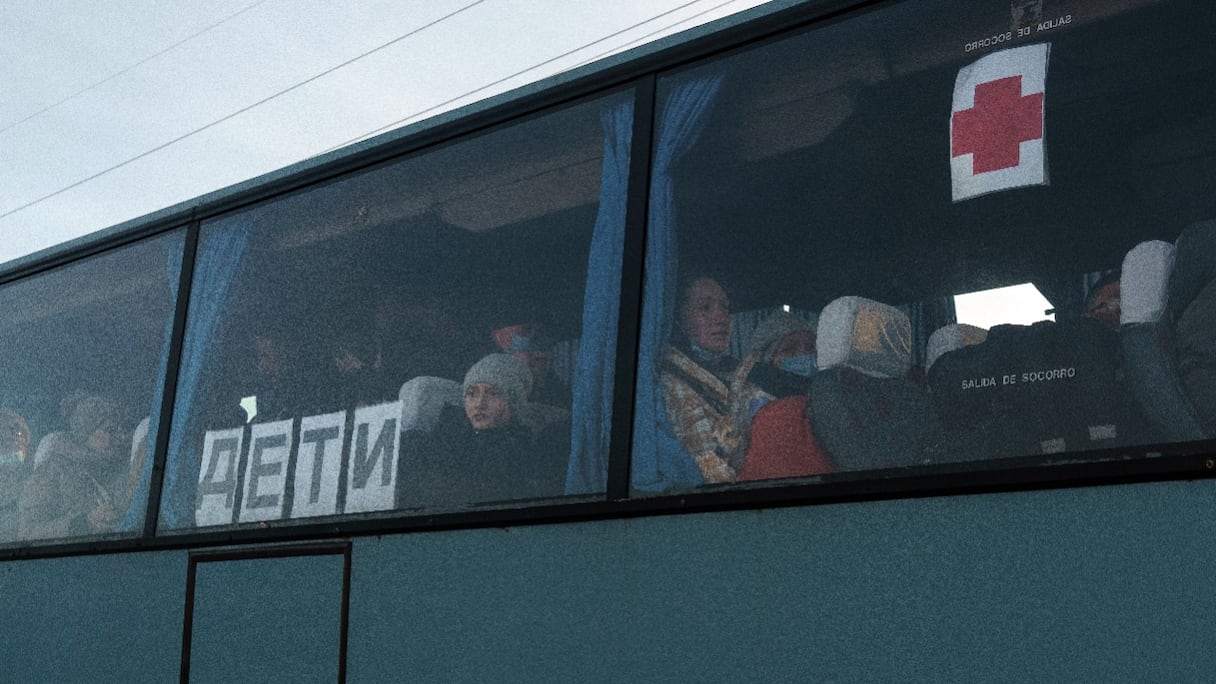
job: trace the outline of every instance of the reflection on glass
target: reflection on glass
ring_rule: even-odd
[[[625,97],[615,96],[533,117],[489,133],[426,151],[205,224],[201,233],[172,430],[160,525],[163,530],[415,509],[445,509],[604,491],[612,376],[632,107]]]
[[[0,290],[0,340],[8,360],[0,392],[0,542],[49,540],[141,533],[151,464],[149,457],[149,418],[159,414],[165,362],[183,240],[181,231],[10,284]]]
[[[1216,435],[1210,292],[1216,291],[1216,194],[1212,193],[1214,95],[1186,85],[1212,76],[1216,50],[1204,40],[1216,16],[1187,6],[1136,0],[1116,4],[1082,0],[1061,3],[1061,19],[1026,23],[1002,0],[969,3],[964,18],[950,2],[897,3],[660,76],[650,196],[664,199],[650,204],[631,483],[637,493],[659,493],[751,481],[875,472],[883,478],[926,465],[949,471],[958,463],[1006,459],[1111,458]],[[1160,35],[1185,39],[1176,49],[1160,50]]]

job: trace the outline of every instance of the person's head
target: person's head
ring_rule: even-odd
[[[531,371],[523,361],[511,355],[496,353],[486,356],[473,365],[466,374],[463,385],[464,406],[467,419],[472,427],[477,430],[500,428],[510,424],[531,391],[532,381]]]
[[[1094,320],[1111,329],[1118,329],[1120,323],[1121,301],[1120,272],[1114,272],[1103,277],[1094,284],[1087,297],[1083,317],[1089,319]]]
[[[85,396],[76,401],[71,410],[69,421],[69,431],[77,441],[97,453],[107,455],[120,454],[124,451],[126,436],[122,428],[120,409],[116,404],[105,398],[94,396]]]
[[[717,355],[725,353],[729,344],[731,331],[730,304],[726,293],[719,283],[711,278],[702,276],[693,278],[679,292],[678,320],[680,333],[696,348]]]
[[[549,372],[552,359],[552,344],[539,325],[521,324],[494,329],[491,334],[496,346],[501,352],[512,355],[526,363],[532,374],[534,386],[538,386],[544,382]]]
[[[783,336],[774,347],[770,363],[775,366],[781,366],[785,362],[791,359],[811,356],[816,352],[815,335],[809,328],[792,331]]]
[[[366,371],[378,370],[382,363],[382,357],[377,339],[371,332],[357,326],[346,327],[332,342],[332,355],[334,367],[342,375],[357,375]]]
[[[253,339],[256,367],[259,373],[268,377],[276,378],[282,375],[286,362],[286,353],[280,341],[276,338],[267,334],[256,334]]]
[[[745,359],[755,356],[757,361],[803,375],[809,375],[815,368],[816,336],[811,324],[799,316],[786,312],[779,312],[763,321],[752,335]]]
[[[26,459],[31,439],[29,428],[27,423],[21,415],[9,408],[0,408],[0,463],[12,461],[22,462]]]

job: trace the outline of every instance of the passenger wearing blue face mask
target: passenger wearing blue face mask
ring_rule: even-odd
[[[737,438],[737,448],[730,454],[729,461],[736,471],[741,467],[749,445],[752,422],[759,410],[771,401],[785,397],[807,395],[810,390],[810,379],[815,371],[815,334],[810,323],[799,316],[781,311],[763,321],[751,336],[748,349],[730,381],[730,410],[733,432]]]

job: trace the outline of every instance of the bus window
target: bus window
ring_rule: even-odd
[[[448,143],[209,222],[202,225],[162,502],[160,529],[315,520],[327,516],[461,509],[596,494],[607,459],[606,432],[614,353],[624,215],[624,195],[633,114],[630,98],[614,95],[524,120],[459,142]],[[569,475],[572,449],[591,472]]]
[[[124,536],[142,533],[156,427],[147,427],[159,415],[170,331],[184,241],[183,232],[178,231],[5,285],[0,290],[0,346],[6,353],[0,388],[0,543]]]
[[[1212,305],[1216,229],[1216,93],[1198,86],[1216,77],[1215,15],[1201,2],[1051,0],[1035,3],[984,0],[965,4],[933,0],[886,5],[660,76],[651,195],[672,199],[651,204],[644,299],[632,474],[634,492],[658,493],[774,479],[883,477],[1009,464],[1045,464],[1061,458],[1125,458],[1216,435]],[[982,292],[984,316],[959,315],[955,296]],[[1019,285],[1019,311],[1001,310],[991,291]]]

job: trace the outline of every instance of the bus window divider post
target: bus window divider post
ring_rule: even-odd
[[[632,442],[637,381],[642,296],[653,148],[657,80],[655,74],[649,74],[638,81],[635,91],[633,127],[631,138],[624,243],[622,252],[621,283],[615,368],[614,394],[606,496],[610,502],[629,498]]]
[[[161,401],[153,460],[153,467],[149,483],[148,498],[142,537],[146,539],[155,536],[159,519],[160,504],[167,461],[167,454],[183,346],[194,270],[201,228],[197,213],[193,213],[187,229],[179,278],[169,350],[165,371],[164,391]]]

